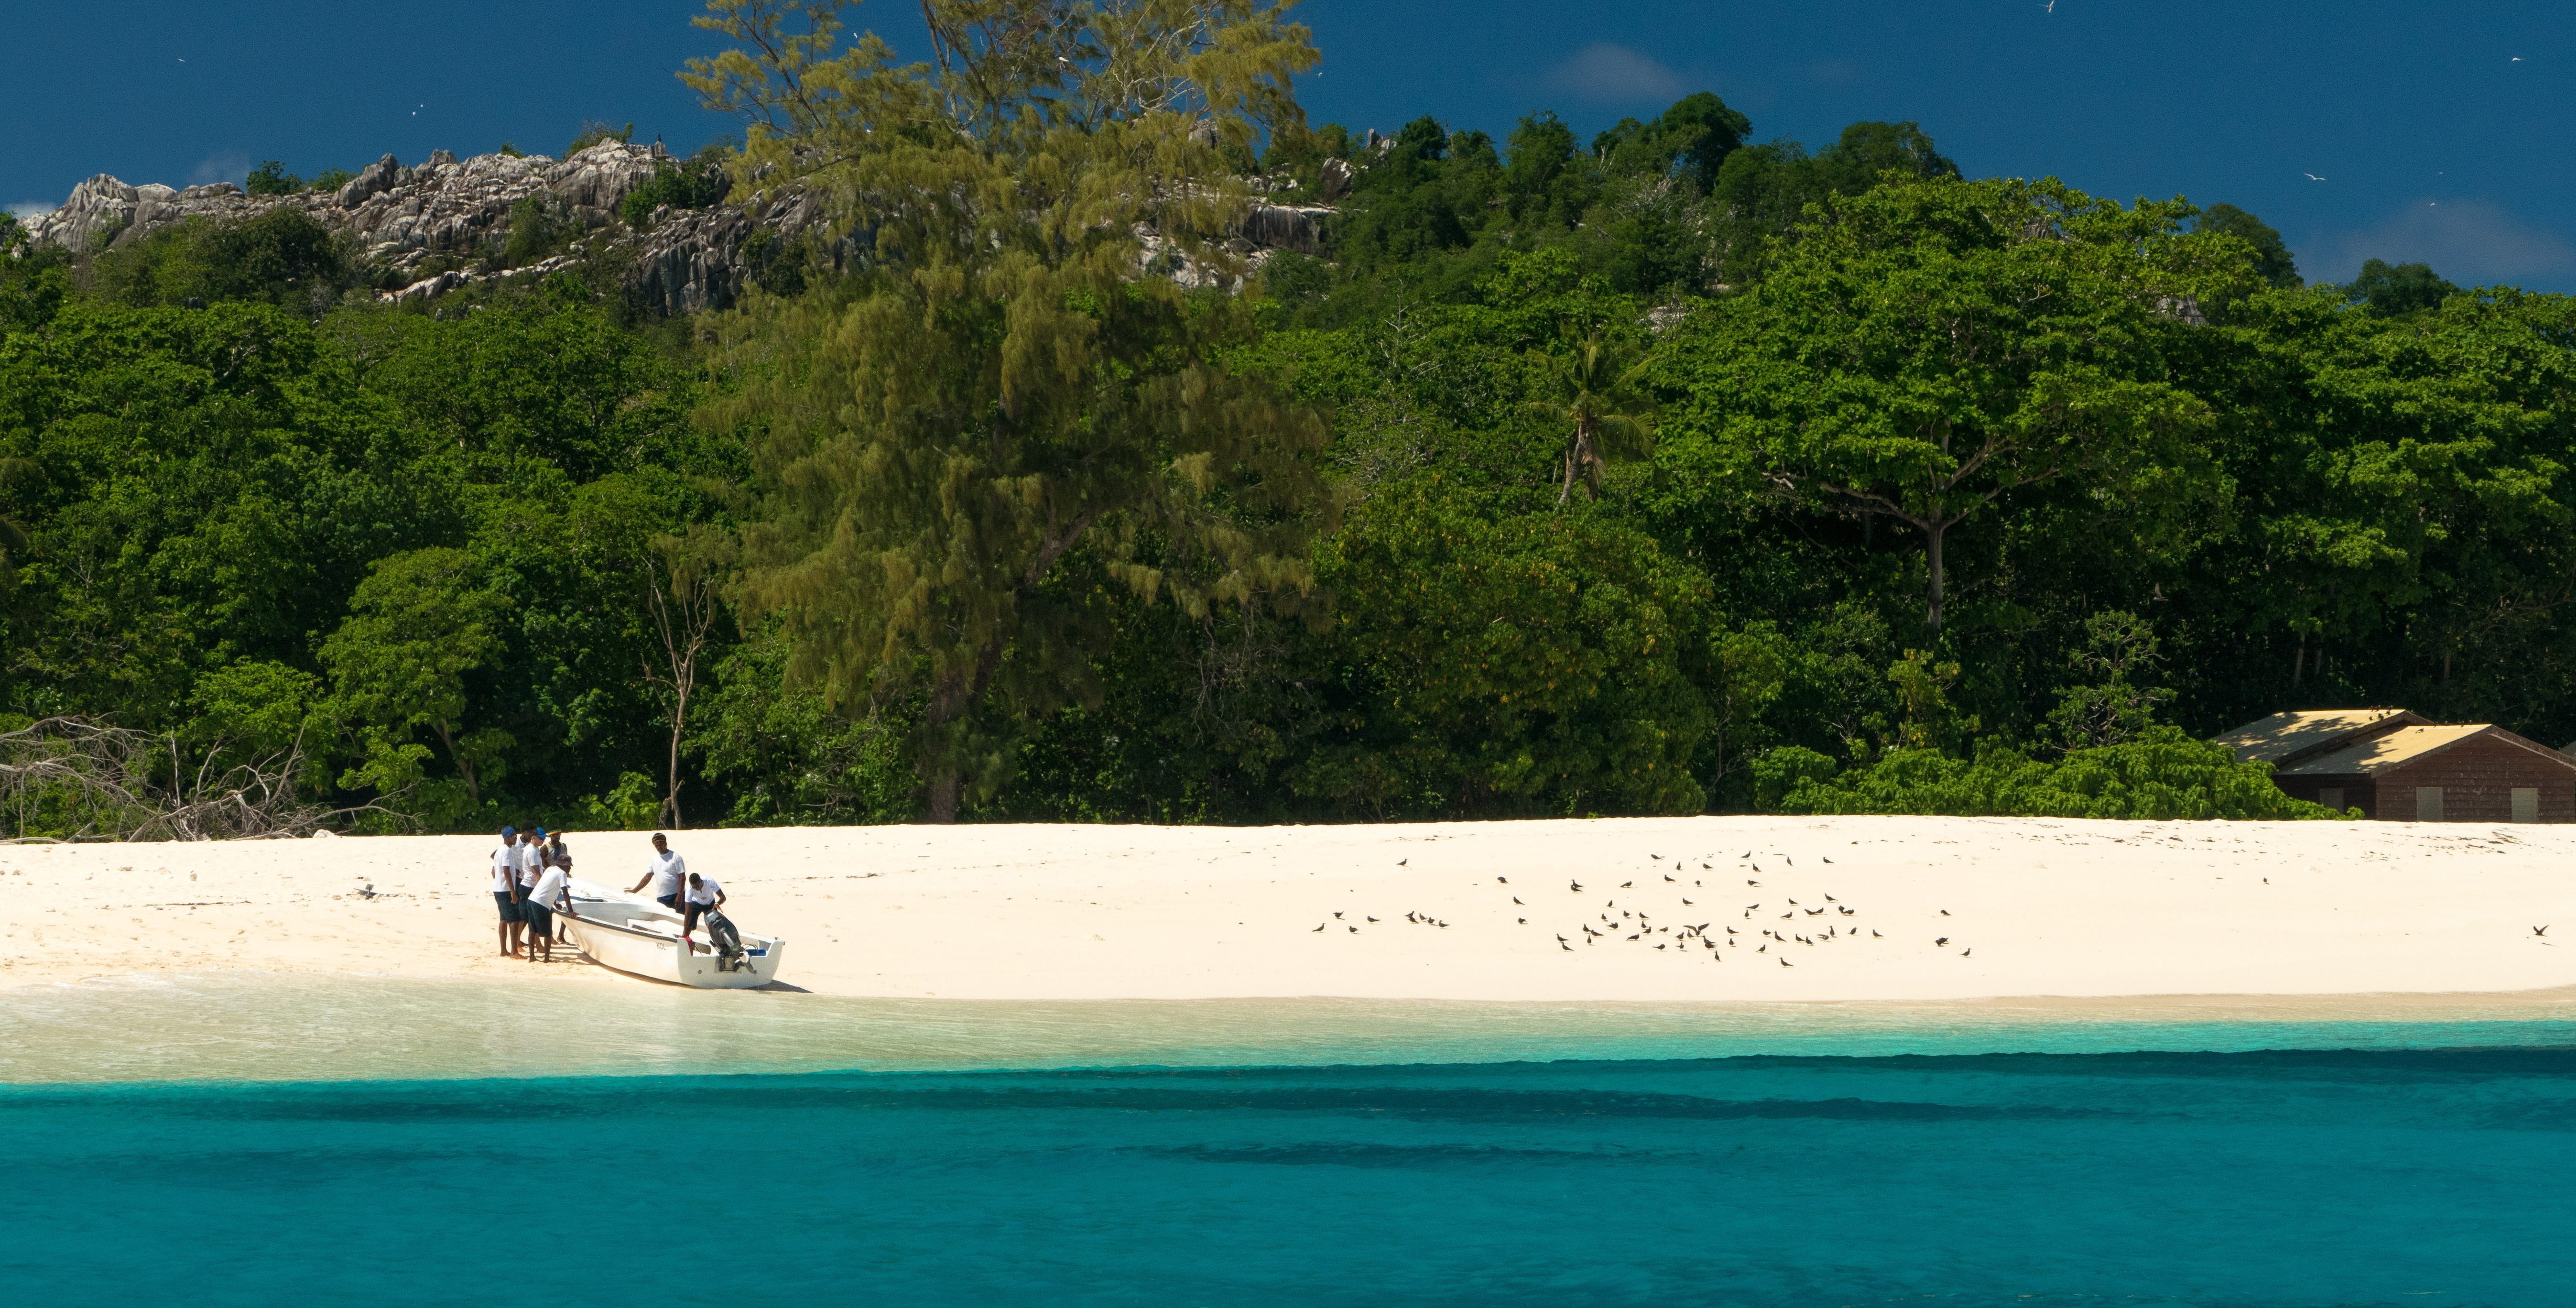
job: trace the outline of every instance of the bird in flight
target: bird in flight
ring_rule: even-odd
[[[2548,926],[2534,926],[2533,931],[2535,937],[2545,937]]]
[[[2312,181],[2321,182],[2327,179],[2312,173],[2306,173],[2303,175]]]

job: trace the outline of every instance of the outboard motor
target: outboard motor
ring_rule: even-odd
[[[700,921],[717,953],[719,969],[725,971],[741,970],[746,960],[737,929],[719,910],[710,908],[702,912]]]

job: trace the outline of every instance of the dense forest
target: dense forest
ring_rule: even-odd
[[[1067,25],[998,22],[995,3],[930,0],[940,60],[912,66],[836,28],[837,5],[715,0],[701,25],[728,46],[683,75],[743,133],[661,180],[621,221],[799,187],[828,201],[832,230],[763,255],[757,288],[726,312],[662,317],[583,268],[390,303],[365,255],[294,212],[67,251],[0,220],[0,772],[9,836],[151,834],[136,812],[229,801],[368,830],[975,820],[1225,822],[1798,810],[2310,815],[2197,739],[2278,709],[2387,702],[2558,741],[2576,732],[2571,301],[2372,262],[2352,284],[2304,283],[2277,233],[2232,205],[2088,197],[2050,179],[1966,178],[1918,123],[1857,122],[1821,148],[1773,138],[1707,92],[1586,138],[1542,111],[1498,140],[1424,115],[1387,136],[1305,121],[1292,82],[1315,58],[1306,33],[1263,0],[1098,4]],[[511,267],[585,247],[535,208],[471,260]],[[1329,209],[1306,250],[1244,240],[1254,204]],[[252,189],[310,185],[270,164]]]

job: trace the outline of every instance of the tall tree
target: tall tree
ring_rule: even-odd
[[[670,697],[669,742],[661,823],[675,829],[685,827],[680,801],[682,785],[681,756],[691,702],[702,677],[702,667],[722,611],[722,597],[733,540],[720,533],[702,529],[657,539],[639,555],[647,611],[661,658],[645,657],[642,672],[645,683],[661,688]]]
[[[2385,317],[2402,316],[2434,307],[2460,292],[2460,288],[2437,275],[2427,263],[2417,262],[2392,265],[2374,257],[2364,262],[2355,280],[2343,288],[2348,299],[2363,305],[2370,313]]]
[[[922,698],[916,746],[934,822],[1007,777],[1014,741],[1047,712],[1098,695],[1092,658],[1105,636],[1083,616],[1080,592],[1107,583],[1200,610],[1219,601],[1299,603],[1308,588],[1300,543],[1321,486],[1304,457],[1323,442],[1321,421],[1221,360],[1251,329],[1247,306],[1201,289],[1234,285],[1244,269],[1225,244],[1249,201],[1238,171],[1263,131],[1300,120],[1289,78],[1316,60],[1307,33],[1270,0],[924,0],[933,61],[899,68],[872,34],[836,54],[841,0],[712,0],[701,24],[743,43],[685,74],[710,105],[747,118],[739,187],[802,186],[823,196],[873,254],[871,266],[833,293],[754,313],[735,333],[740,399],[721,415],[757,432],[766,517],[750,530],[746,595],[785,622],[797,676],[823,681],[845,707],[887,696]]]
[[[2179,231],[2186,205],[2145,203],[2128,210],[2050,182],[1933,180],[1827,200],[1759,285],[1670,355],[1669,384],[1691,395],[1689,426],[1749,473],[1803,503],[1834,514],[1891,519],[1918,534],[1924,547],[1926,630],[1943,627],[1949,532],[2011,491],[2081,475],[2113,484],[2126,468],[2187,462],[2181,442],[2206,422],[2204,404],[2163,377],[2162,340],[2197,316],[2198,296],[2241,293],[2252,282],[2240,249]]]
[[[1566,430],[1564,473],[1557,504],[1564,505],[1578,476],[1583,479],[1592,495],[1598,499],[1602,473],[1610,457],[1634,457],[1646,452],[1651,434],[1650,406],[1636,388],[1642,368],[1635,355],[1595,330],[1565,353],[1539,356],[1545,379],[1541,395],[1528,402],[1528,407]]]
[[[427,726],[450,757],[469,801],[479,806],[493,759],[512,742],[496,729],[467,732],[467,675],[500,649],[499,621],[510,607],[508,599],[483,585],[469,553],[452,548],[429,548],[391,556],[374,565],[350,601],[351,614],[324,643],[320,658],[333,675],[341,710],[352,721],[380,734],[378,757],[402,750],[414,729]]]
[[[2210,205],[2197,219],[2196,230],[2232,236],[2247,243],[2254,251],[2257,274],[2274,287],[2295,289],[2303,285],[2292,255],[2279,232],[2253,214],[2233,205],[2224,202]]]

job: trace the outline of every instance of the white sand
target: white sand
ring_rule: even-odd
[[[771,829],[680,833],[674,847],[726,886],[743,929],[787,938],[781,981],[828,994],[1006,999],[1329,996],[1509,1000],[1944,1000],[2001,996],[2413,994],[2522,991],[2576,984],[2576,828],[2359,823],[2152,823],[1906,818],[1705,818],[1262,828],[1014,826]],[[0,847],[0,985],[212,970],[644,985],[575,963],[539,968],[496,956],[485,836],[227,843]],[[642,835],[578,833],[569,838],[584,878],[632,885],[648,850]],[[1727,946],[1717,958],[1679,930],[1699,923]]]

